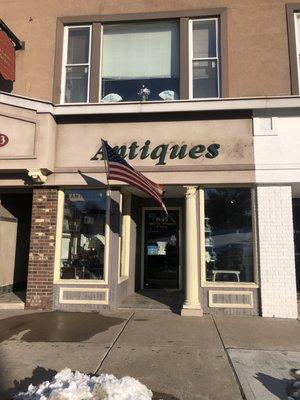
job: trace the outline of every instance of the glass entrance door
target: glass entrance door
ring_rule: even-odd
[[[179,289],[179,284],[179,210],[170,210],[168,217],[162,210],[145,210],[145,221],[144,270],[144,288],[166,288]]]

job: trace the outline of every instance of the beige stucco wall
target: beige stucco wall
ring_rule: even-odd
[[[1,253],[0,262],[0,287],[14,284],[14,277],[15,255],[16,244],[17,230],[17,220],[10,215],[6,209],[0,204],[0,255]]]
[[[0,170],[11,170],[24,169],[33,170],[43,168],[53,171],[54,167],[56,132],[56,123],[53,117],[50,113],[38,113],[33,110],[0,103],[0,132],[8,136],[9,142],[4,146],[0,148]]]
[[[57,139],[55,168],[56,174],[49,176],[49,182],[56,184],[107,184],[104,172],[104,162],[100,160],[91,160],[101,145],[101,138],[108,140],[111,146],[124,145],[128,146],[133,142],[137,142],[139,146],[136,159],[128,160],[132,166],[137,167],[151,179],[164,184],[206,183],[249,182],[254,181],[254,166],[252,128],[251,119],[221,119],[217,120],[160,121],[143,122],[111,123],[71,124],[60,124],[57,128]],[[189,157],[170,159],[170,148],[174,145],[187,145],[188,150],[197,145],[203,145],[207,148],[214,143],[219,144],[218,155],[214,158],[209,158],[204,155],[195,159]],[[158,166],[159,157],[152,160],[150,156],[142,160],[140,158],[140,149],[148,138],[151,142],[150,151],[160,145],[167,145],[166,154],[162,159],[166,164]],[[78,174],[79,169],[84,175]],[[95,179],[94,183],[89,177]]]
[[[112,116],[98,122],[86,122],[90,118],[69,118],[61,117],[56,120],[50,112],[38,111],[38,102],[36,110],[0,103],[0,133],[6,134],[9,139],[8,143],[0,149],[0,172],[5,173],[0,180],[0,186],[15,186],[32,184],[27,172],[46,169],[50,174],[46,180],[48,185],[106,185],[104,163],[101,158],[92,160],[101,146],[101,138],[108,140],[111,146],[127,146],[127,156],[131,143],[137,143],[136,158],[127,160],[151,179],[164,184],[237,183],[254,183],[254,169],[252,121],[248,114],[237,118],[227,113],[215,115],[215,119],[207,119],[194,115],[179,121],[173,117],[161,119],[159,115],[153,115],[152,121],[139,117],[138,119],[134,116],[119,119]],[[150,140],[147,158],[141,159],[141,149]],[[178,146],[175,153],[183,151],[184,157],[171,157],[172,146]],[[214,158],[209,147],[219,145]],[[197,146],[194,156],[189,152]],[[203,151],[198,147],[203,145]]]
[[[119,145],[129,145],[135,141],[139,144],[138,154],[147,139],[151,141],[149,149],[153,150],[156,146],[163,144],[169,145],[165,159],[166,167],[173,167],[179,170],[181,167],[192,166],[196,169],[199,165],[207,168],[231,164],[244,166],[253,163],[253,153],[251,123],[250,119],[223,119],[219,120],[162,121],[118,123],[64,124],[58,125],[57,149],[55,167],[91,167],[104,166],[103,161],[91,160],[101,145],[101,138],[108,140],[111,146]],[[187,144],[189,150],[196,145],[203,144],[206,148],[213,143],[220,144],[218,157],[208,158],[204,156],[194,159],[187,156],[180,160],[178,158],[169,159],[170,146]],[[155,167],[159,161],[159,157],[151,160],[150,156],[143,160],[139,156],[130,161],[131,165],[138,167]]]
[[[228,11],[229,94],[231,96],[248,96],[287,95],[291,93],[285,4],[285,0],[163,0],[106,0],[0,0],[1,17],[17,36],[26,43],[26,51],[18,51],[16,65],[16,81],[14,87],[14,93],[51,101],[52,97],[56,27],[57,17],[67,16],[113,14],[128,13],[207,9],[223,7],[227,7]],[[289,0],[289,3],[296,3],[298,0]]]

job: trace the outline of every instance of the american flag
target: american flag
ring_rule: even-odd
[[[102,147],[104,158],[107,168],[107,180],[116,180],[120,181],[125,182],[133,186],[147,194],[159,203],[166,213],[168,215],[165,205],[162,200],[162,196],[164,191],[163,186],[157,184],[148,179],[144,175],[137,171],[124,160],[106,141],[102,139]]]

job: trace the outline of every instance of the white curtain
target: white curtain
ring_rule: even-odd
[[[114,25],[104,26],[103,39],[102,62],[102,78],[117,79],[161,78],[179,77],[179,50],[178,29],[177,22],[166,22],[128,23]]]

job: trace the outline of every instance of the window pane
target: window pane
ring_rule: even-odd
[[[61,252],[61,266],[60,275],[61,279],[104,279],[104,259],[105,237],[106,196],[106,192],[102,190],[65,190],[65,196],[64,213]]]
[[[89,28],[84,27],[82,28],[69,28],[68,46],[67,63],[68,64],[89,63]]]
[[[66,67],[66,77],[65,100],[66,103],[73,102],[86,102],[87,100],[88,71],[89,71],[88,67],[80,66],[76,67]]]
[[[218,97],[217,61],[211,60],[213,61],[193,61],[193,98],[201,98]]]
[[[103,41],[102,64],[102,97],[112,93],[118,94],[124,100],[139,100],[142,98],[137,94],[143,85],[150,90],[148,100],[163,99],[159,94],[166,91],[168,92],[162,95],[169,96],[174,98],[178,96],[179,74],[178,26],[176,22],[151,22],[149,23],[127,23],[109,26],[104,26]]]
[[[297,35],[298,35],[297,38],[298,42],[300,39],[300,14],[298,14],[296,15],[296,19]],[[298,54],[299,52],[299,47],[298,49]]]
[[[216,20],[205,20],[201,21],[193,21],[193,58],[201,58],[216,57]]]
[[[211,281],[250,282],[254,282],[253,267],[253,246],[252,223],[251,194],[251,189],[247,188],[240,188],[236,189],[205,189],[205,249],[206,271],[206,280]]]

